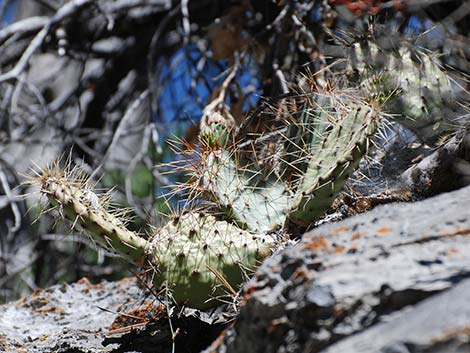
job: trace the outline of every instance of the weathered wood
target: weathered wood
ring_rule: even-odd
[[[224,352],[318,352],[353,334],[359,333],[377,325],[402,309],[449,288],[470,276],[470,214],[469,210],[470,186],[450,193],[412,204],[395,204],[380,206],[368,213],[347,219],[339,223],[322,226],[306,234],[298,244],[267,260],[244,289],[246,301],[234,329],[225,332],[225,336],[210,348]],[[422,315],[409,324],[408,330],[418,330],[430,317]],[[349,349],[333,349],[327,352],[350,352]],[[447,327],[442,327],[442,335],[446,332]],[[454,299],[464,303],[464,298]]]

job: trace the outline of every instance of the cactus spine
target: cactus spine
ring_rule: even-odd
[[[332,116],[337,118],[333,121],[323,121],[323,131],[330,130],[320,139],[313,135],[312,143],[312,154],[305,173],[302,177],[298,186],[297,191],[292,201],[288,218],[290,222],[306,226],[318,219],[330,206],[333,200],[341,190],[347,179],[357,167],[361,159],[367,152],[369,138],[373,135],[378,123],[378,111],[364,104],[360,105],[351,104],[350,106],[337,107],[337,112]]]
[[[65,218],[88,233],[96,243],[154,271],[154,284],[157,289],[164,285],[171,289],[174,301],[205,310],[215,304],[209,297],[237,290],[244,279],[246,273],[256,268],[259,261],[268,255],[277,242],[269,233],[274,229],[294,223],[305,226],[321,217],[367,150],[368,140],[377,126],[378,114],[374,109],[359,99],[347,98],[334,100],[335,92],[329,97],[319,96],[315,98],[321,108],[317,110],[308,108],[308,115],[301,114],[303,121],[297,140],[306,143],[292,144],[288,153],[301,156],[302,167],[296,167],[298,180],[290,185],[279,177],[267,176],[238,151],[226,146],[231,132],[224,130],[223,116],[210,120],[207,129],[201,130],[201,139],[206,145],[199,171],[197,188],[202,187],[211,197],[213,202],[225,215],[225,220],[218,219],[213,215],[190,210],[170,220],[147,240],[128,230],[123,221],[109,210],[106,196],[98,198],[87,179],[74,170],[58,168],[58,162],[33,179],[33,183],[39,184],[42,191]]]
[[[384,104],[384,110],[393,116],[395,120],[413,132],[422,141],[431,145],[435,143],[441,136],[456,131],[461,124],[457,121],[465,113],[452,90],[451,83],[448,75],[439,65],[436,58],[422,51],[405,46],[395,51],[383,49],[373,42],[368,42],[363,45],[356,44],[352,46],[349,64],[349,74],[355,73],[360,76],[354,81],[359,84],[365,96],[372,96],[374,100]]]
[[[252,234],[224,221],[217,221],[214,216],[197,213],[187,213],[171,220],[163,227],[157,231],[149,241],[145,240],[126,228],[124,223],[106,207],[106,196],[100,199],[93,191],[85,180],[73,179],[73,173],[66,169],[62,171],[56,165],[52,168],[47,168],[34,182],[40,184],[41,190],[64,218],[72,222],[74,226],[83,230],[99,245],[145,267],[155,268],[154,285],[158,288],[165,283],[172,291],[173,299],[177,302],[204,309],[214,305],[207,302],[211,295],[220,295],[225,293],[223,284],[237,289],[244,279],[244,274],[255,268],[259,260],[267,256],[274,242],[273,237]]]

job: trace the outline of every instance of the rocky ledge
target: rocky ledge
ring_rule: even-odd
[[[399,203],[380,206],[369,212],[340,222],[319,227],[303,236],[302,240],[266,260],[243,289],[243,303],[238,318],[231,324],[232,313],[225,306],[207,314],[189,309],[172,313],[171,326],[166,308],[135,279],[93,285],[85,279],[71,285],[61,285],[38,291],[16,302],[0,306],[0,352],[168,352],[175,346],[177,352],[199,352],[209,345],[205,352],[350,352],[425,353],[470,352],[470,264],[470,213],[468,207],[470,186],[456,191],[415,203]]]
[[[470,215],[468,203],[470,199],[470,186],[456,191],[415,203],[399,203],[380,206],[369,212],[334,224],[325,225],[305,234],[298,244],[266,260],[244,289],[245,303],[233,328],[227,329],[208,351],[229,352],[361,352],[415,353],[420,352],[470,352],[470,306],[467,302],[470,297]]]

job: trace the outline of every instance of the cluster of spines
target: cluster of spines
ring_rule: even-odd
[[[217,220],[214,216],[200,213],[189,212],[181,215],[170,221],[157,232],[150,245],[154,258],[154,262],[159,264],[161,275],[155,278],[155,286],[159,287],[164,284],[173,290],[173,298],[180,303],[185,302],[194,307],[203,308],[213,305],[208,299],[212,296],[219,296],[236,291],[245,278],[244,273],[249,272],[256,268],[258,261],[267,256],[274,242],[272,237],[265,235],[256,235],[241,229],[229,222]]]
[[[431,145],[444,135],[457,130],[461,124],[457,122],[464,113],[453,92],[450,77],[442,68],[435,57],[416,48],[406,45],[395,50],[381,48],[371,40],[364,45],[356,44],[351,47],[348,74],[355,73],[355,82],[368,97],[382,105],[385,112],[391,115],[398,122],[415,133],[420,140]]]
[[[157,289],[165,283],[172,292],[173,299],[179,303],[202,309],[213,306],[214,302],[206,302],[211,296],[225,294],[224,288],[233,294],[245,278],[243,274],[254,269],[260,259],[268,255],[274,240],[268,235],[255,235],[225,221],[219,221],[214,216],[193,212],[185,213],[172,219],[163,227],[157,230],[149,242],[126,228],[125,223],[118,215],[109,211],[109,195],[97,196],[89,180],[78,168],[61,168],[57,162],[50,167],[46,168],[30,181],[38,185],[61,216],[71,221],[73,227],[84,231],[99,245],[124,257],[135,263],[154,269],[153,280]]]
[[[63,217],[69,220],[73,226],[85,231],[91,237],[92,241],[109,250],[117,253],[136,263],[142,263],[144,259],[146,244],[145,240],[126,228],[126,222],[123,212],[110,212],[109,201],[110,197],[109,193],[102,195],[97,195],[90,181],[79,167],[70,168],[70,164],[62,168],[59,162],[55,162],[35,177],[31,179],[31,183],[39,185],[43,194],[47,196],[54,209]]]

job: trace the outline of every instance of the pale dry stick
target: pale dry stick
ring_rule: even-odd
[[[168,12],[168,13],[165,17],[159,24],[152,37],[149,48],[149,53],[147,59],[147,78],[149,83],[148,87],[150,95],[151,109],[153,113],[157,111],[158,98],[159,98],[164,87],[160,86],[155,78],[160,76],[158,70],[156,70],[158,61],[157,48],[158,43],[166,28],[173,19],[178,15],[181,10],[181,2]]]
[[[17,197],[14,196],[12,191],[10,187],[6,176],[1,168],[0,169],[0,181],[8,201],[9,201],[12,211],[14,215],[15,222],[13,227],[9,228],[9,235],[13,235],[15,233],[20,229],[21,225],[21,214],[17,204],[16,205]]]
[[[33,55],[36,51],[42,44],[48,33],[51,26],[48,22],[42,29],[34,38],[29,45],[13,69],[6,73],[0,75],[0,83],[14,79],[18,79],[19,75],[24,71],[30,60]]]
[[[240,63],[242,59],[241,56],[236,58],[236,62],[234,64],[230,69],[230,71],[228,75],[221,85],[217,88],[218,92],[217,96],[213,100],[209,102],[203,110],[203,114],[200,121],[200,132],[206,131],[208,127],[211,123],[211,119],[214,113],[219,112],[223,114],[219,114],[226,120],[225,124],[227,128],[236,126],[236,123],[234,118],[230,113],[225,103],[225,99],[227,94],[227,91],[230,85],[235,78],[240,66]]]
[[[2,43],[10,37],[14,35],[23,34],[23,33],[36,31],[43,27],[48,23],[49,19],[46,17],[39,16],[35,16],[20,20],[11,24],[0,30],[0,43]]]
[[[51,28],[59,22],[68,17],[74,14],[83,7],[93,3],[93,0],[75,0],[67,3],[58,10],[56,14],[45,23],[40,31],[36,35],[26,49],[13,69],[1,75],[0,76],[0,83],[14,79],[18,79],[19,75],[25,70],[35,52],[36,52],[43,43]]]
[[[144,102],[149,96],[149,90],[147,89],[140,94],[138,98],[134,100],[124,114],[124,115],[120,121],[118,126],[114,134],[111,142],[104,155],[102,164],[104,163],[109,156],[110,152],[114,149],[117,144],[119,139],[123,136],[125,128],[133,118],[135,113]]]

